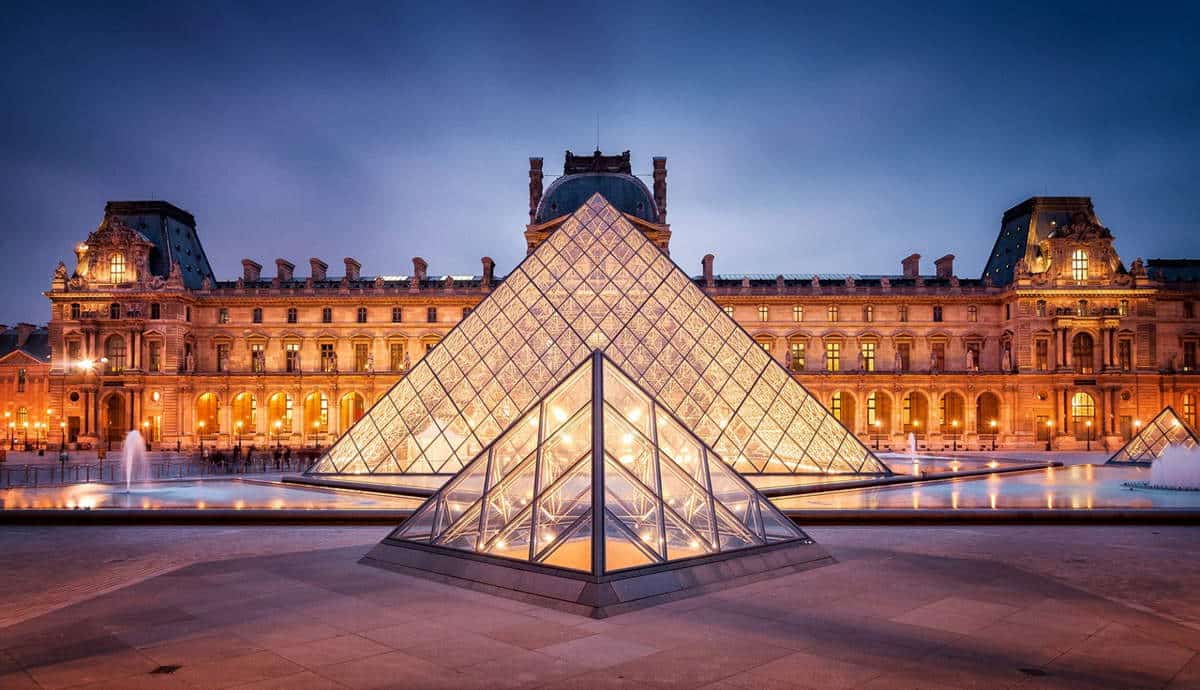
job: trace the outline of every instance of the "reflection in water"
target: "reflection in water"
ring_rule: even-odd
[[[773,499],[776,506],[786,510],[955,509],[1070,509],[1085,510],[1097,508],[1200,508],[1200,492],[1174,492],[1165,490],[1131,489],[1124,483],[1148,480],[1149,469],[1143,467],[1076,465],[1020,473],[998,474],[934,482],[837,491]]]
[[[246,482],[235,478],[215,480],[166,482],[134,484],[131,493],[126,494],[123,486],[94,483],[57,487],[23,488],[0,491],[0,509],[12,510],[35,509],[136,509],[149,510],[182,508],[189,509],[268,509],[319,510],[326,509],[381,510],[404,510],[418,507],[422,499],[303,487],[273,483]]]

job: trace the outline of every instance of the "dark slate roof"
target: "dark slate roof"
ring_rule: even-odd
[[[46,327],[39,327],[33,330],[22,345],[18,348],[19,332],[17,326],[0,331],[0,359],[15,351],[20,350],[40,361],[49,362],[51,358],[49,331]]]
[[[555,180],[547,189],[539,203],[534,219],[534,223],[542,223],[577,210],[595,193],[599,193],[618,210],[652,223],[657,223],[658,212],[652,193],[641,180],[630,174],[601,172],[597,173],[581,173],[565,175]]]
[[[483,275],[451,274],[454,279],[455,289],[481,287]],[[383,275],[384,287],[409,287],[411,277],[406,275]],[[313,288],[320,290],[335,290],[341,287],[342,277],[327,277],[327,280],[313,280]],[[427,276],[421,283],[422,289],[438,289],[444,286],[447,275]],[[370,276],[348,281],[348,288],[353,289],[370,289],[374,287],[376,276]],[[289,289],[304,289],[307,285],[307,278],[301,277],[286,281],[281,281],[279,287]],[[273,279],[267,278],[253,282],[243,282],[243,288],[253,288],[268,289],[273,287]],[[237,286],[237,280],[223,280],[214,282],[214,289],[231,289]],[[504,281],[504,276],[494,275],[492,279],[492,287]]]
[[[1033,197],[1009,209],[1003,215],[1000,232],[984,270],[984,275],[990,275],[995,285],[1006,285],[1012,282],[1017,262],[1026,256],[1030,241],[1037,243],[1047,238],[1055,228],[1069,224],[1073,213],[1083,211],[1093,216],[1092,203],[1089,197]]]
[[[1149,259],[1146,263],[1148,276],[1153,279],[1165,282],[1200,282],[1200,259]]]
[[[859,274],[839,273],[797,274],[783,274],[785,287],[807,288],[812,286],[812,279],[815,275],[823,287],[840,287],[845,285],[846,278],[853,278],[857,287],[882,287],[882,280],[886,278],[893,288],[915,287],[917,283],[916,278],[899,275]],[[740,288],[744,279],[749,281],[750,288],[772,288],[776,286],[776,275],[759,274],[726,273],[713,275],[714,286],[720,288]],[[950,279],[933,276],[921,276],[923,285],[933,288],[948,288],[952,285]],[[982,279],[968,278],[959,278],[959,287],[982,287],[986,284]],[[692,282],[704,286],[704,276],[691,276]]]
[[[197,233],[195,219],[191,214],[165,201],[109,201],[105,207],[105,215],[118,218],[125,224],[141,233],[154,245],[149,258],[151,273],[164,278],[168,277],[173,261],[180,264],[184,284],[191,289],[199,289],[205,277],[214,280],[214,275]]]

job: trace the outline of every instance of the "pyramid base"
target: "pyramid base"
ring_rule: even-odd
[[[654,566],[598,577],[486,556],[388,539],[373,548],[360,563],[594,618],[603,618],[667,602],[835,563],[834,559],[820,546],[810,541],[795,541]]]

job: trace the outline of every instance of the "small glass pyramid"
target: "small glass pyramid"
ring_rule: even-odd
[[[793,541],[809,542],[803,532],[598,350],[421,506],[388,540],[406,541],[595,575],[599,575]]]
[[[1142,464],[1149,463],[1161,456],[1169,445],[1180,445],[1186,448],[1193,448],[1200,444],[1200,438],[1175,412],[1169,405],[1157,415],[1106,462],[1113,463],[1133,463]]]
[[[677,266],[598,193],[558,228],[307,471],[312,475],[407,474],[453,474],[460,470],[594,350],[599,349],[740,473],[855,473],[890,474],[890,470],[776,362]]]

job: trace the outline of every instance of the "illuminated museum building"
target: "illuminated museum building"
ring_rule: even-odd
[[[1088,440],[1114,449],[1165,405],[1172,405],[1193,427],[1197,423],[1200,260],[1122,261],[1087,197],[1034,197],[1006,211],[982,277],[959,277],[950,254],[935,261],[933,273],[922,272],[917,253],[902,260],[900,274],[721,274],[707,255],[694,281],[869,447],[900,448],[911,431],[925,448],[1038,447],[1081,448]],[[430,274],[425,259],[415,258],[407,275],[364,275],[353,257],[334,275],[323,260],[312,258],[305,276],[288,260],[276,258],[273,276],[249,258],[237,280],[215,279],[191,214],[163,201],[108,202],[100,226],[75,248],[75,269],[60,264],[52,279],[47,358],[45,333],[20,326],[0,340],[0,392],[7,417],[45,426],[51,440],[96,444],[138,425],[156,442],[173,446],[252,444],[327,445],[348,427],[504,279],[485,256],[480,274]],[[630,156],[566,156],[563,175],[544,187],[541,158],[530,159],[527,249],[531,252],[597,191],[653,243],[666,252],[673,231],[667,223],[666,158],[654,158],[652,186],[631,174]]]

